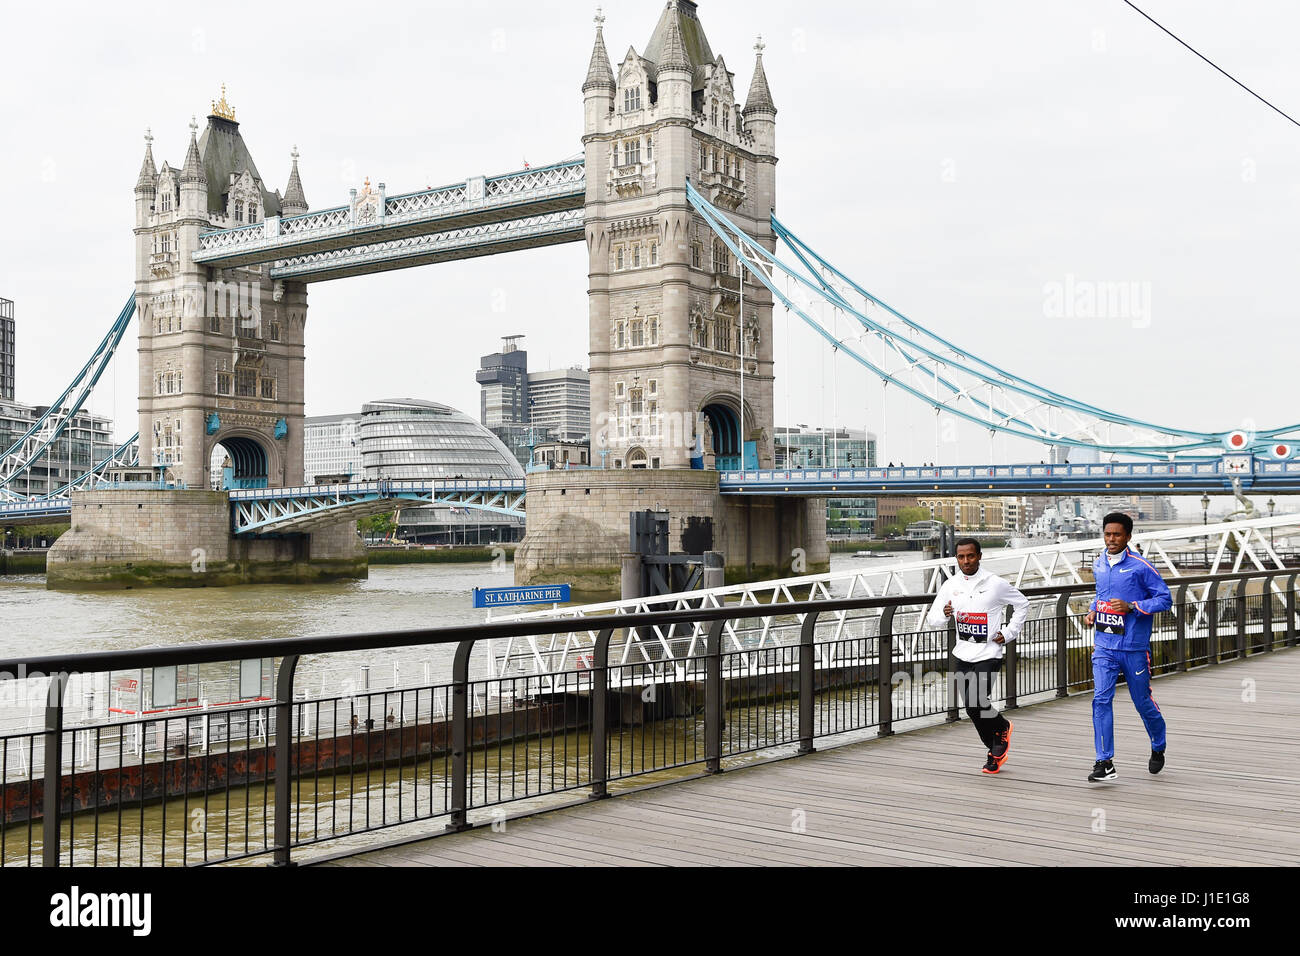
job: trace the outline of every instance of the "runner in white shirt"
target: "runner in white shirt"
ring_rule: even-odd
[[[991,687],[1004,655],[1004,644],[1018,637],[1028,612],[1028,599],[1005,579],[980,569],[981,547],[975,538],[963,538],[956,541],[956,559],[959,572],[941,586],[924,624],[929,627],[946,627],[947,618],[955,618],[958,639],[953,652],[957,662],[957,682],[967,713],[988,750],[982,773],[997,774],[1007,758],[1013,725],[992,706]],[[1013,608],[1011,621],[1003,628],[1000,624],[1007,604]]]

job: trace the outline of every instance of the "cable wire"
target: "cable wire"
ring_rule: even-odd
[[[1295,125],[1300,126],[1300,122],[1295,119],[1223,69],[1180,38],[1153,18],[1148,14],[1129,0],[1121,0],[1127,5],[1177,42],[1238,86]]]

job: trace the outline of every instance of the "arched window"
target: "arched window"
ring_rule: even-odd
[[[711,100],[711,121],[715,128],[718,124],[718,105],[716,100]]]
[[[249,224],[258,222],[258,214],[256,202],[254,200],[250,200],[248,204],[248,220]]]
[[[234,204],[234,221],[238,223],[243,223],[243,204],[241,200],[236,200]]]
[[[624,267],[624,250],[621,246],[617,248],[615,257],[616,261],[616,269],[621,271]]]
[[[659,344],[659,321],[656,317],[649,320],[649,345],[656,346]],[[651,390],[653,393],[653,386]]]

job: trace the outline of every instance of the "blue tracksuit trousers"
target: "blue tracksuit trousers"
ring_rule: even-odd
[[[1123,673],[1133,702],[1142,719],[1154,750],[1164,750],[1166,745],[1166,723],[1150,692],[1151,669],[1149,652],[1145,650],[1129,651],[1114,650],[1096,647],[1092,657],[1094,685],[1093,716],[1096,757],[1098,761],[1110,760],[1114,757],[1113,701],[1119,674]]]

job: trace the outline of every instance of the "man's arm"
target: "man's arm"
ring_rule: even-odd
[[[947,617],[943,610],[949,599],[948,594],[950,590],[949,584],[954,579],[948,578],[939,588],[936,597],[925,618],[925,626],[932,628],[947,628]]]
[[[1002,599],[1013,608],[1010,622],[1002,629],[1001,634],[1007,642],[1015,640],[1019,637],[1028,613],[1029,600],[1020,590],[1003,579],[999,577]]]
[[[1150,567],[1144,564],[1143,569],[1144,581],[1148,590],[1148,597],[1139,602],[1135,601],[1132,605],[1139,613],[1149,616],[1161,611],[1169,610],[1172,606],[1172,594],[1160,574]]]

